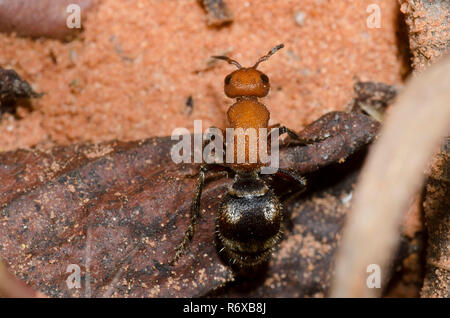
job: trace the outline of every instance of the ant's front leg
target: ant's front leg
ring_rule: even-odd
[[[175,255],[168,264],[173,265],[184,252],[188,243],[192,240],[195,232],[195,228],[200,214],[201,197],[203,188],[205,183],[206,173],[216,167],[223,169],[227,167],[223,164],[211,163],[207,163],[203,162],[198,175],[197,186],[195,191],[194,196],[190,209],[191,219],[188,228],[185,233],[183,240],[180,244],[176,250]],[[203,156],[203,151],[207,145],[211,142],[211,140],[207,140],[202,142],[202,158]]]
[[[185,233],[183,240],[180,244],[176,250],[175,256],[171,260],[168,264],[172,265],[175,263],[184,252],[188,243],[192,240],[194,234],[197,221],[200,215],[200,211],[201,197],[205,179],[206,174],[211,167],[210,165],[203,164],[200,169],[198,178],[197,185],[192,203],[190,209],[191,219],[188,228]]]

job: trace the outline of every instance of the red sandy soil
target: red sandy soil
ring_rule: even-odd
[[[268,97],[262,100],[271,112],[271,123],[280,123],[299,131],[307,124],[326,112],[344,109],[352,94],[352,87],[356,77],[362,80],[380,81],[390,84],[400,84],[404,75],[403,60],[397,43],[398,7],[396,0],[375,0],[381,9],[381,29],[369,29],[365,23],[370,14],[365,10],[374,0],[352,1],[324,0],[282,1],[276,0],[254,1],[226,0],[235,17],[231,25],[217,29],[207,26],[205,12],[196,0],[162,1],[153,0],[131,1],[104,0],[96,9],[83,16],[85,31],[75,41],[64,43],[56,40],[19,38],[13,35],[0,34],[0,66],[14,69],[38,91],[47,93],[42,98],[32,101],[33,111],[20,107],[17,116],[5,115],[0,122],[0,150],[9,150],[38,145],[46,147],[56,144],[114,139],[129,140],[168,135],[177,127],[193,129],[193,119],[202,119],[204,130],[209,126],[225,127],[226,121],[225,112],[232,102],[223,94],[223,78],[235,68],[221,61],[209,70],[197,72],[205,67],[209,56],[227,53],[247,67],[277,44],[284,43],[286,47],[258,67],[270,77],[272,89]],[[188,115],[185,108],[186,100],[191,94],[194,102],[193,113]],[[293,16],[300,11],[305,13],[304,25],[297,24]]]

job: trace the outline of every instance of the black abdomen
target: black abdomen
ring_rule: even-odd
[[[217,222],[218,237],[224,247],[224,251],[230,259],[231,262],[242,266],[254,266],[268,259],[270,255],[272,247],[278,242],[280,235],[280,227],[282,215],[282,208],[278,199],[274,194],[256,174],[249,175],[238,175],[235,182],[226,195],[220,207]]]

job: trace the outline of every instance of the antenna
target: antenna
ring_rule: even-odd
[[[241,69],[242,67],[237,61],[230,58],[226,56],[212,56],[212,58],[224,60],[228,62],[229,64],[233,64],[233,65],[237,66],[238,69]]]
[[[258,65],[262,62],[267,60],[274,54],[279,50],[283,48],[284,46],[284,44],[279,44],[273,48],[264,56],[259,59],[252,68],[254,68],[256,69]]]

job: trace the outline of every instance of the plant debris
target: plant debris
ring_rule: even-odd
[[[356,96],[349,105],[349,109],[352,111],[363,111],[380,122],[382,122],[386,108],[394,99],[397,94],[397,89],[393,86],[384,83],[368,82],[363,82],[359,81],[354,84],[354,89]]]
[[[68,28],[66,22],[70,12],[67,12],[67,7],[72,4],[78,5],[81,10],[81,22],[85,18],[84,14],[93,6],[94,0],[57,0],[59,1],[47,0],[32,1],[24,0],[5,0],[0,2],[0,32],[5,32],[9,33],[14,32],[21,36],[54,38],[64,40],[69,40],[73,38],[80,29],[74,28]]]
[[[335,280],[331,294],[332,297],[375,297],[381,295],[381,289],[371,288],[366,284],[368,264],[377,264],[381,272],[389,273],[400,238],[399,228],[412,199],[421,191],[425,176],[423,172],[432,156],[439,141],[447,134],[450,123],[450,83],[449,79],[450,59],[447,56],[424,72],[408,81],[392,108],[389,116],[384,124],[379,138],[372,148],[363,170],[355,195],[354,203],[343,234],[342,243],[337,257]],[[384,287],[389,276],[384,274],[382,278]]]
[[[445,141],[447,145],[443,147],[443,151],[435,156],[432,161],[426,186],[425,199],[423,204],[428,235],[427,262],[425,279],[421,294],[422,297],[431,297],[450,298],[450,261],[449,257],[450,237],[450,188],[449,157],[450,153],[448,149],[450,145],[450,138],[446,137]]]
[[[207,12],[207,22],[208,26],[218,27],[229,24],[233,21],[233,15],[227,4],[224,0],[199,0],[202,6]]]
[[[190,116],[192,113],[194,107],[194,103],[192,95],[191,96],[190,94],[186,100],[185,105],[185,112],[187,116]]]
[[[167,264],[189,221],[189,208],[194,187],[197,165],[189,164],[175,165],[170,158],[170,150],[174,142],[167,137],[134,142],[107,142],[97,145],[76,145],[65,147],[57,147],[47,151],[18,151],[0,154],[0,254],[17,276],[35,289],[53,297],[108,296],[147,297],[185,297],[206,295],[235,279],[231,269],[223,265],[213,244],[215,215],[219,198],[231,180],[224,178],[210,182],[205,189],[202,206],[203,212],[195,236],[187,254],[173,268]],[[347,157],[361,149],[374,138],[378,124],[364,114],[356,113],[351,114],[335,112],[324,116],[304,131],[303,135],[319,132],[331,128],[336,135],[315,145],[303,146],[291,145],[281,151],[282,162],[299,161],[298,172],[304,174]],[[305,250],[301,257],[293,258],[281,251],[278,257],[286,257],[284,265],[309,271],[310,254]],[[67,269],[72,263],[80,267],[83,289],[69,289],[66,283]],[[328,235],[322,223],[319,210],[314,223],[300,217],[304,225],[299,225],[302,233],[320,233]],[[308,295],[325,291],[316,282],[319,278],[310,273],[310,278],[304,284],[314,284],[314,288],[306,286],[298,292]],[[307,235],[305,244],[312,244],[309,249],[328,242]],[[324,258],[320,272],[329,276],[330,259]],[[313,258],[323,256],[319,249]],[[336,226],[330,218],[328,226]],[[286,239],[299,240],[295,235]],[[272,270],[276,276],[276,266]]]
[[[449,19],[450,13],[450,2],[447,0],[401,0],[401,10],[405,16],[405,21],[409,31],[409,42],[411,51],[413,56],[412,63],[415,72],[420,72],[424,70],[429,66],[434,63],[447,53],[450,45]]]
[[[33,91],[32,87],[24,80],[13,70],[7,70],[0,67],[0,115],[6,112],[14,113],[17,105],[17,101],[21,99],[34,98],[42,96],[42,94],[39,94]]]

